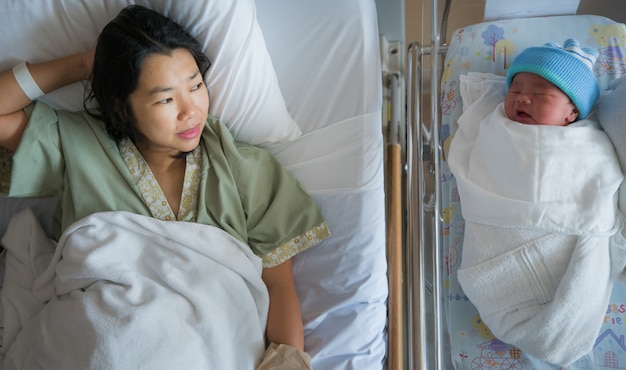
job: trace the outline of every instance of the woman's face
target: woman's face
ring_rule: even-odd
[[[130,104],[137,128],[146,137],[139,148],[142,154],[166,154],[172,156],[178,155],[182,152],[189,152],[199,145],[200,138],[208,115],[209,101],[208,92],[204,83],[203,78],[193,57],[187,49],[175,49],[170,55],[154,54],[147,56],[143,62],[137,88],[129,97]]]
[[[557,87],[542,77],[533,73],[522,72],[515,75],[510,87],[505,98],[505,112],[508,118],[514,121],[526,124],[533,124],[563,126],[575,121],[578,115],[578,111],[570,100],[568,96]]]

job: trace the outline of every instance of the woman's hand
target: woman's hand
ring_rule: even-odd
[[[266,331],[267,339],[271,342],[279,344],[287,344],[300,350],[303,350],[304,343],[303,328],[299,301],[294,282],[292,268],[292,261],[288,260],[279,265],[271,268],[264,268],[262,274],[262,278],[268,289],[270,301],[267,325]]]

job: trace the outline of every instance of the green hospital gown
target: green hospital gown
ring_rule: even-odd
[[[180,221],[198,222],[218,227],[249,245],[256,254],[263,257],[264,267],[275,266],[328,237],[329,231],[315,202],[268,151],[251,145],[235,142],[227,128],[215,117],[210,116],[202,135],[199,189],[197,196],[197,209],[186,214]],[[19,147],[14,156],[9,196],[38,197],[55,196],[60,200],[54,223],[54,233],[57,237],[74,222],[92,213],[106,211],[126,211],[148,216],[152,215],[133,176],[121,155],[117,144],[108,136],[103,123],[84,112],[75,113],[54,110],[40,101],[26,108],[30,118]]]

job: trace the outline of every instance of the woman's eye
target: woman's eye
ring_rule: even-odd
[[[193,91],[200,89],[203,84],[202,82],[200,83],[199,83],[192,88],[192,92]]]
[[[172,99],[171,98],[168,98],[161,100],[156,103],[158,104],[166,104],[172,101]]]

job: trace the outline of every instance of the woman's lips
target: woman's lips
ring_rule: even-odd
[[[201,125],[197,125],[189,129],[178,133],[177,135],[182,138],[185,139],[192,139],[196,137],[200,132],[202,128],[202,126]]]

